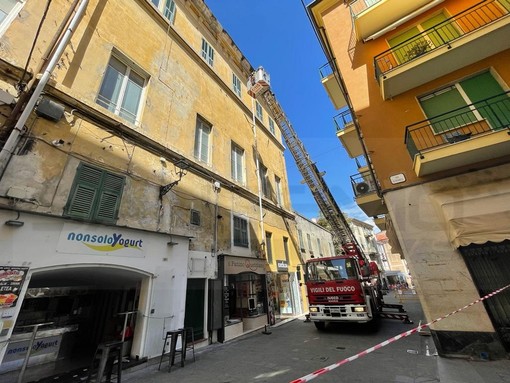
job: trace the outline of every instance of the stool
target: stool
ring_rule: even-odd
[[[194,363],[196,361],[195,357],[194,346],[195,341],[194,336],[194,331],[193,327],[186,327],[185,329],[186,335],[186,339],[185,346],[186,350],[192,350],[193,355],[193,359]]]
[[[106,382],[111,382],[112,372],[116,360],[117,362],[117,383],[121,383],[122,357],[122,351],[123,341],[116,341],[114,342],[110,342],[99,344],[96,350],[91,364],[86,382],[88,383],[92,381],[99,383],[101,383],[106,371]],[[99,358],[99,362],[95,380],[91,380],[95,367],[96,362]]]
[[[186,354],[186,330],[182,328],[181,329],[169,331],[166,334],[160,359],[158,370],[160,369],[162,361],[165,355],[165,349],[168,341],[170,340],[170,345],[168,354],[169,358],[169,373],[175,361],[175,355],[180,353],[181,357],[181,367],[183,367]],[[181,339],[181,349],[177,350],[177,342],[180,335]]]

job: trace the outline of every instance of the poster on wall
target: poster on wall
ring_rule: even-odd
[[[29,268],[27,267],[0,266],[0,308],[6,308],[13,307],[16,305],[18,297],[21,291]]]

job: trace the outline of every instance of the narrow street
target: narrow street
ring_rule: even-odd
[[[369,332],[361,325],[331,326],[324,331],[318,331],[312,323],[304,322],[304,318],[297,319],[272,328],[270,336],[257,331],[225,344],[216,344],[196,353],[196,363],[189,354],[184,368],[177,361],[168,374],[167,363],[158,372],[156,364],[151,364],[146,368],[127,374],[123,377],[123,382],[142,382],[146,383],[169,382],[179,382],[194,383],[202,382],[217,383],[261,382],[286,383],[344,359],[417,326],[423,315],[418,300],[408,301],[404,306],[414,324],[403,324],[399,320],[383,319],[378,332]],[[314,379],[316,383],[339,382],[387,382],[410,383],[438,382],[435,350],[431,337],[413,334]],[[392,294],[385,297],[386,303],[398,303]]]

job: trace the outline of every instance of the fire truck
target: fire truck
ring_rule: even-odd
[[[254,98],[263,101],[271,112],[294,159],[297,167],[304,179],[324,217],[328,222],[336,242],[341,244],[343,250],[341,255],[328,258],[313,258],[304,263],[305,279],[309,303],[309,318],[318,329],[324,329],[327,322],[345,322],[377,324],[380,317],[399,319],[408,323],[412,323],[401,305],[391,305],[383,302],[378,268],[376,262],[369,262],[361,251],[357,241],[344,215],[337,204],[323,178],[323,173],[319,171],[307,152],[270,88],[270,76],[260,67],[250,75],[247,83],[248,93]],[[395,312],[383,312],[383,309],[398,310]]]

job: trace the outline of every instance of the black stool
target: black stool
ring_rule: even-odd
[[[159,371],[162,361],[165,355],[165,349],[168,341],[170,340],[170,345],[168,354],[169,358],[169,373],[175,361],[175,355],[180,353],[181,357],[181,367],[185,366],[184,365],[184,361],[186,356],[186,329],[178,329],[178,330],[167,331],[165,338],[158,368]],[[181,349],[177,349],[177,343],[179,336],[181,339]]]
[[[96,350],[90,367],[88,376],[86,382],[90,382],[101,383],[106,372],[106,382],[111,382],[111,379],[115,362],[117,360],[117,371],[116,375],[117,379],[117,383],[121,383],[122,357],[122,351],[123,341],[116,341],[99,344]],[[97,370],[95,368],[97,360],[99,360],[95,381],[93,378],[93,373]]]

